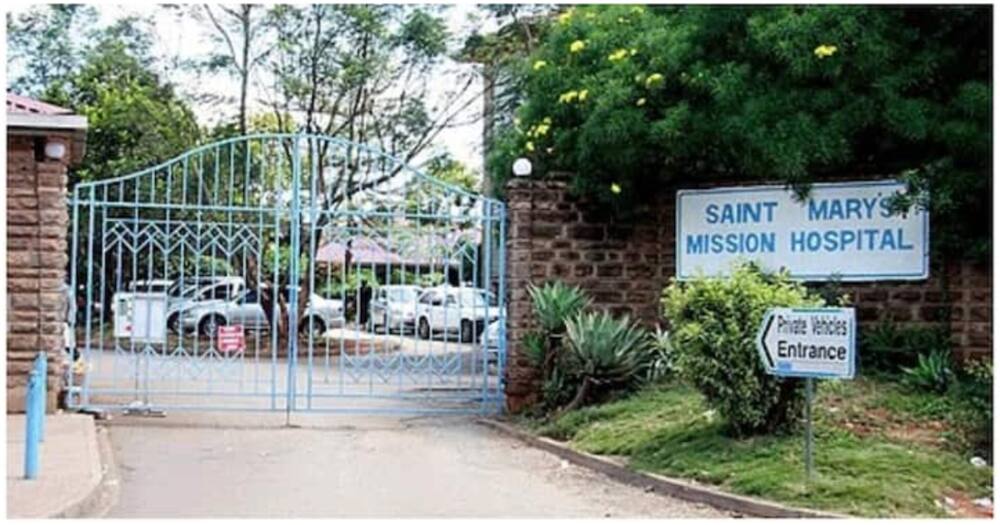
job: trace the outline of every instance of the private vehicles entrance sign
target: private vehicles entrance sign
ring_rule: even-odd
[[[894,194],[905,192],[905,184],[895,181],[867,181],[846,183],[814,184],[809,199],[797,202],[792,192],[781,186],[757,186],[678,191],[676,218],[677,277],[682,280],[700,275],[725,275],[737,260],[753,260],[769,270],[787,269],[794,278],[805,280],[823,280],[836,276],[845,281],[888,280],[920,280],[928,277],[929,221],[927,212],[914,210],[904,215],[890,213],[890,199]]]

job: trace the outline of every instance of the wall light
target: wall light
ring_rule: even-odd
[[[514,176],[523,177],[530,175],[532,171],[532,164],[528,159],[524,158],[519,158],[514,161],[512,168]]]
[[[61,160],[64,156],[66,152],[66,145],[60,141],[51,141],[46,143],[45,148],[45,154],[47,158],[55,160]]]

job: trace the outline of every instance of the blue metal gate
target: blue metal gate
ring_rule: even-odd
[[[506,210],[502,203],[432,178],[391,156],[365,146],[330,137],[302,134],[261,134],[230,139],[198,147],[163,164],[124,177],[78,184],[73,192],[71,282],[76,312],[71,321],[79,361],[68,376],[70,407],[97,408],[402,412],[495,412],[503,409],[503,369],[506,361],[504,255]]]

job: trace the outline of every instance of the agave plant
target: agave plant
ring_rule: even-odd
[[[590,304],[590,300],[581,289],[557,281],[548,283],[539,288],[532,285],[528,288],[536,318],[546,340],[544,356],[540,364],[542,375],[546,380],[552,376],[562,347],[562,337],[565,331],[566,321],[585,309]]]
[[[565,330],[565,322],[590,305],[590,300],[581,289],[558,282],[547,283],[540,288],[530,284],[528,291],[533,303],[533,308],[541,329],[548,334],[562,334]]]
[[[904,383],[915,389],[943,393],[948,390],[956,375],[952,369],[950,352],[943,350],[935,350],[928,353],[918,355],[917,366],[910,368],[903,368],[904,376]]]
[[[650,353],[646,368],[645,378],[647,382],[655,382],[677,373],[677,362],[675,353],[670,338],[669,332],[657,326],[655,332],[651,333],[650,342]]]
[[[643,382],[644,370],[648,365],[650,344],[646,332],[627,317],[617,320],[605,312],[597,313],[578,313],[566,323],[566,335],[567,345],[577,365],[580,381],[576,396],[562,411],[573,410],[582,404],[595,389],[606,391]]]

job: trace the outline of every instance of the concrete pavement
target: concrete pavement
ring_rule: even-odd
[[[722,511],[648,493],[578,467],[477,424],[470,418],[444,417],[405,418],[382,416],[295,414],[292,421],[299,428],[284,428],[284,414],[256,414],[176,413],[161,419],[115,418],[108,425],[122,481],[119,504],[110,511],[110,517],[640,517],[725,517]]]
[[[38,479],[32,480],[23,479],[25,424],[24,414],[7,416],[7,518],[40,518],[57,516],[66,513],[79,506],[98,489],[102,479],[102,465],[95,425],[92,416],[60,413],[47,415],[45,440],[40,447],[40,466]]]

